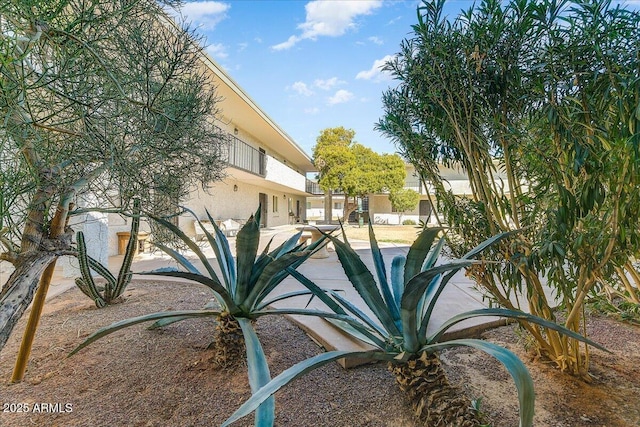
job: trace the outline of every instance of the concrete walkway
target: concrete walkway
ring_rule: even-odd
[[[474,283],[464,276],[464,272],[459,272],[453,278],[441,296],[432,317],[432,322],[428,332],[432,332],[444,322],[455,315],[463,312],[486,307],[479,292],[474,289]],[[371,313],[347,279],[334,250],[330,244],[328,249],[329,257],[322,259],[309,259],[297,269],[322,288],[338,290],[348,299],[364,311]],[[367,347],[343,333],[322,318],[311,316],[288,316],[320,345],[327,350],[366,350]],[[447,337],[454,338],[475,336],[485,329],[506,324],[503,319],[488,317],[468,320],[457,325],[450,330]],[[131,271],[140,272],[153,270],[157,268],[178,265],[172,258],[159,251],[153,254],[139,254],[134,261]],[[262,230],[260,250],[273,238],[272,248],[297,232],[292,225]],[[409,246],[381,242],[380,246],[389,273],[392,259],[397,255],[407,255]],[[351,245],[376,277],[369,242],[349,240]],[[52,298],[75,286],[72,278],[54,277],[47,298]],[[279,285],[274,292],[280,294],[304,288],[297,280],[289,277]],[[298,297],[279,302],[275,306],[279,308],[289,307],[304,308],[309,301],[309,297]],[[122,261],[123,256],[113,256],[109,262],[112,272],[117,273]],[[207,257],[215,263],[213,251],[207,244],[201,245]],[[134,275],[134,279],[152,278],[154,280],[177,280],[174,278],[164,278],[157,276]],[[310,308],[327,309],[316,297],[309,306]],[[349,367],[362,362],[357,360],[341,361],[342,366]],[[235,238],[229,238],[232,252],[235,255]],[[188,258],[196,260],[194,256]]]

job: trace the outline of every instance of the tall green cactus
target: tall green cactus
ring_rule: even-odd
[[[93,258],[87,255],[86,246],[83,233],[79,231],[76,235],[79,266],[82,277],[76,278],[75,282],[79,289],[86,295],[93,300],[98,308],[102,308],[109,304],[112,304],[124,291],[130,282],[132,277],[131,266],[138,243],[137,237],[139,228],[140,218],[140,200],[134,200],[132,223],[129,240],[126,249],[123,261],[117,279],[108,269],[108,268]],[[92,277],[91,270],[93,270],[101,276],[105,278],[106,282],[105,287],[98,287]]]

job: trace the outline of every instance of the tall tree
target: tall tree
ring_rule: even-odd
[[[313,150],[314,163],[319,171],[319,185],[325,191],[337,190],[343,192],[344,200],[343,221],[347,222],[349,216],[357,207],[357,197],[362,198],[369,194],[395,190],[403,187],[406,174],[403,160],[398,155],[380,154],[354,141],[355,132],[341,127],[324,129],[318,138]]]
[[[413,210],[418,204],[420,200],[420,194],[412,189],[407,189],[403,188],[389,192],[389,199],[391,203],[393,210],[399,213],[399,223],[402,224],[402,218],[403,214],[407,211]]]
[[[548,301],[543,289],[543,275],[552,286],[565,313],[565,325],[576,332],[582,329],[582,306],[588,293],[628,271],[634,272],[629,259],[638,252],[639,229],[628,221],[639,216],[638,163],[640,81],[639,77],[640,13],[612,6],[610,0],[594,0],[571,2],[513,0],[506,4],[496,0],[485,0],[463,12],[453,22],[443,15],[444,0],[422,3],[413,38],[403,41],[399,55],[386,66],[400,82],[399,87],[384,93],[385,115],[377,127],[393,139],[423,178],[434,186],[439,207],[455,231],[449,245],[459,255],[495,233],[524,228],[510,240],[494,248],[493,260],[507,259],[508,263],[470,267],[470,272],[499,304],[512,308],[511,294],[524,292],[530,312],[555,321],[554,301]],[[577,341],[564,338],[552,331],[525,323],[524,327],[535,337],[539,350],[571,373],[587,376],[588,352],[580,352]],[[446,187],[437,170],[438,163],[460,167],[467,173],[472,191],[471,198],[455,197]]]
[[[68,225],[76,197],[90,193],[95,204],[86,208],[112,208],[127,213],[133,197],[139,197],[146,208],[153,212],[156,201],[183,196],[195,185],[205,185],[222,177],[224,139],[213,123],[217,112],[214,85],[200,60],[200,49],[193,33],[170,20],[159,4],[149,0],[13,0],[2,4],[0,11],[0,109],[4,124],[0,131],[0,173],[2,192],[0,203],[0,240],[4,249],[0,256],[0,262],[10,262],[15,269],[0,292],[0,348],[4,345],[15,324],[38,291],[33,312],[41,308],[57,257],[72,254],[71,241],[72,231]],[[30,319],[29,330],[35,330],[38,315]]]

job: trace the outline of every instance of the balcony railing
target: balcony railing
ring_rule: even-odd
[[[312,194],[319,195],[324,194],[324,191],[322,190],[317,182],[307,179],[306,182],[306,192],[310,194]]]
[[[419,193],[422,193],[422,187],[423,189],[421,182],[418,180],[406,180],[404,186],[405,189],[410,189],[415,191]]]
[[[265,162],[265,152],[259,150],[247,144],[233,135],[228,135],[227,156],[227,163],[232,166],[257,175],[264,177],[266,173]]]

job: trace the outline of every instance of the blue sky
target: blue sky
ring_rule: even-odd
[[[401,41],[410,36],[411,27],[416,21],[417,0],[320,0],[308,1],[286,0],[235,0],[231,1],[193,1],[184,4],[180,12],[198,28],[198,32],[206,37],[207,51],[264,111],[310,155],[318,135],[323,128],[342,126],[356,130],[356,140],[380,153],[390,153],[395,151],[393,144],[372,128],[382,115],[381,98],[382,92],[395,83],[377,68],[390,56],[398,52]],[[462,9],[468,8],[473,2],[449,0],[447,15],[454,16]],[[638,0],[626,3],[638,5]]]
[[[317,137],[323,128],[341,126],[356,130],[355,140],[379,152],[395,152],[394,146],[378,132],[373,130],[375,122],[382,116],[381,94],[394,82],[376,69],[387,56],[396,53],[403,38],[407,37],[416,18],[417,1],[297,1],[293,0],[267,1],[234,0],[228,2],[220,1],[187,2],[181,11],[206,38],[208,53],[254,100],[262,109],[310,155]],[[461,4],[470,2],[451,2]]]

